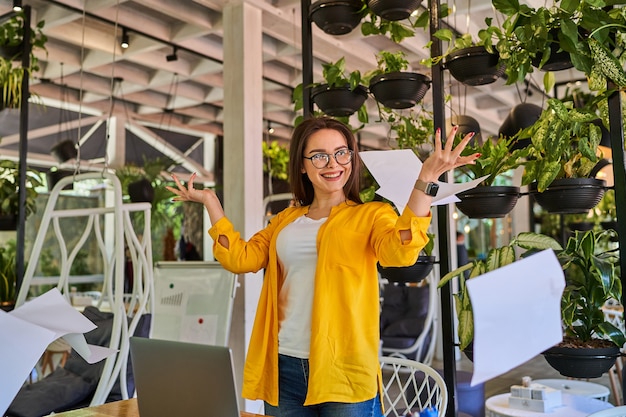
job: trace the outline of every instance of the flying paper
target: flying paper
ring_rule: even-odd
[[[401,214],[404,210],[422,167],[422,163],[414,152],[408,148],[401,150],[367,151],[358,153],[368,169],[380,186],[376,193],[393,203]],[[432,205],[442,205],[460,201],[456,194],[475,187],[487,177],[485,176],[470,182],[462,183],[453,183],[439,182],[439,190],[437,196],[433,197]]]
[[[0,346],[0,381],[0,416],[4,414],[26,379],[49,344],[61,336],[89,363],[95,363],[113,354],[116,350],[98,346],[88,345],[83,334],[96,328],[96,325],[71,306],[56,288],[55,288],[7,313],[0,310],[0,327],[3,337]]]
[[[480,383],[500,375],[524,363],[562,340],[561,309],[561,296],[566,284],[562,268],[553,251],[549,249],[485,274],[466,281],[472,306],[474,322],[473,358],[474,368],[471,385]]]

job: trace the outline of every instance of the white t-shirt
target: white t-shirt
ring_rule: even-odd
[[[327,219],[313,220],[303,215],[284,228],[277,237],[277,250],[278,258],[285,275],[284,283],[278,294],[279,342],[279,353],[290,356],[301,358],[309,358],[311,323],[311,317],[317,256],[316,239],[320,227]]]

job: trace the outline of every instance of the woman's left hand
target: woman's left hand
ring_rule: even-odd
[[[461,156],[461,154],[469,142],[474,136],[474,132],[467,133],[458,145],[453,148],[453,144],[455,136],[458,130],[458,126],[454,126],[451,130],[446,139],[445,146],[442,146],[441,135],[441,129],[437,129],[435,136],[435,150],[424,162],[418,178],[427,182],[436,182],[442,174],[452,169],[468,164],[474,164],[476,160],[481,156],[478,153],[467,156]]]

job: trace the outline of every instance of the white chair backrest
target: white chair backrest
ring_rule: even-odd
[[[445,416],[447,408],[448,394],[444,380],[436,370],[425,364],[416,361],[394,357],[387,357],[383,356],[380,360],[382,369],[385,416],[399,417],[405,416],[410,412],[421,411],[429,407],[436,408],[440,417]]]

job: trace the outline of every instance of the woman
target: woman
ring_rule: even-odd
[[[289,171],[295,205],[277,214],[266,227],[247,241],[243,240],[226,217],[214,191],[193,189],[194,174],[185,188],[174,175],[177,188],[167,187],[176,194],[175,201],[191,201],[204,203],[212,224],[209,233],[214,240],[214,256],[226,269],[235,273],[255,272],[265,267],[265,276],[244,369],[244,398],[265,400],[267,415],[286,417],[351,417],[382,416],[380,399],[381,373],[379,362],[379,290],[376,264],[402,266],[412,265],[428,240],[426,232],[429,225],[432,197],[424,192],[426,184],[435,183],[443,172],[475,161],[478,155],[460,157],[461,152],[474,134],[468,134],[453,150],[454,127],[443,149],[439,129],[435,136],[435,151],[424,163],[405,210],[399,217],[390,204],[379,202],[362,203],[359,197],[361,163],[355,137],[347,126],[331,117],[305,119],[294,131],[291,141]]]

